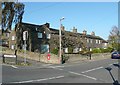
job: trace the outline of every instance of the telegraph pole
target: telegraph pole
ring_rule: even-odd
[[[28,31],[24,31],[23,34],[24,46],[24,62],[26,65],[26,48],[27,46],[26,42],[28,37]]]
[[[62,62],[61,59],[62,61],[61,57],[62,58],[61,54],[62,56],[61,51],[61,28],[62,26],[61,21],[65,19],[64,18],[63,16],[60,20],[60,24],[59,33],[59,60],[60,64]]]

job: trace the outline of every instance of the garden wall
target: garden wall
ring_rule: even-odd
[[[44,54],[43,54],[32,52],[27,51],[25,55],[24,52],[25,51],[17,51],[17,55],[21,57],[27,56],[26,57],[26,58],[38,61],[46,63],[59,64],[60,64],[60,61],[58,56],[53,54],[50,54],[50,60],[47,59],[47,57],[48,53]],[[66,62],[73,62],[83,60],[88,60],[91,58],[89,56],[78,54],[66,54],[64,55],[68,57],[66,58],[68,58]],[[93,55],[92,53],[91,60],[96,60],[110,58],[111,57],[111,53],[94,53]],[[9,54],[14,54],[14,50],[6,49],[8,50],[3,49],[2,52],[2,53],[6,54],[4,53]]]

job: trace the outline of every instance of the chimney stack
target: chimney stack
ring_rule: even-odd
[[[95,31],[94,33],[92,30],[91,35],[95,36]]]
[[[62,24],[61,29],[63,31],[65,31],[65,28]]]
[[[77,33],[77,30],[74,26],[73,29],[73,33]]]
[[[48,23],[44,24],[46,27],[50,28],[50,24]]]
[[[83,34],[86,35],[87,33],[87,31],[85,30],[83,30]]]

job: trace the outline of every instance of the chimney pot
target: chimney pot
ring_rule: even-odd
[[[65,28],[62,24],[61,29],[63,31],[65,31]]]
[[[73,32],[76,33],[77,33],[77,30],[74,26],[73,28]]]
[[[94,33],[92,30],[91,35],[95,36],[95,31]]]
[[[84,29],[83,34],[85,34],[86,36],[87,33],[86,29],[85,31]]]

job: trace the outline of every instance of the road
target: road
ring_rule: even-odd
[[[113,80],[109,72],[104,68],[110,67],[112,68],[111,72],[116,81],[117,79],[118,81],[118,70],[119,68],[113,65],[114,64],[116,65],[118,62],[118,60],[106,59],[102,60],[92,61],[80,61],[72,63],[69,63],[58,65],[47,64],[42,67],[36,66],[23,66],[25,67],[20,66],[16,66],[3,64],[2,67],[2,83],[16,83],[14,84],[21,83],[113,83]]]

